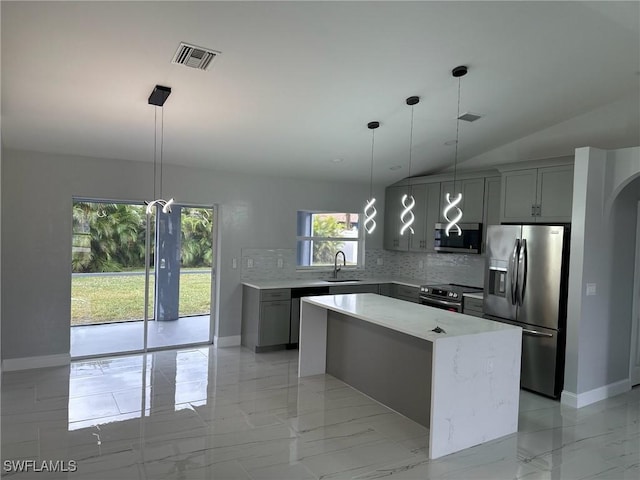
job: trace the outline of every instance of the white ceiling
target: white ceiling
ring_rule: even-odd
[[[460,123],[459,159],[469,164],[491,165],[492,151],[509,144],[509,153],[495,161],[522,160],[533,155],[566,155],[579,146],[622,147],[640,144],[640,11],[638,2],[86,2],[2,2],[2,139],[4,147],[98,157],[153,161],[154,108],[146,100],[156,83],[174,89],[164,108],[164,162],[259,174],[368,181],[372,137],[365,124],[376,119],[383,125],[376,132],[375,181],[388,184],[408,175],[410,108],[403,103],[410,94],[422,97],[415,109],[412,175],[440,170],[453,164],[454,148],[443,143],[455,138],[457,86],[449,71],[460,63],[470,68],[461,85],[461,110],[483,114],[476,123]],[[223,52],[207,73],[169,63],[181,40]],[[519,151],[520,138],[529,146]]]

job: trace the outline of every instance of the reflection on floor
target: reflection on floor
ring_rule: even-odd
[[[9,478],[119,479],[345,479],[349,478],[454,479],[640,479],[640,388],[579,410],[561,407],[559,403],[525,392],[521,392],[519,433],[433,461],[426,459],[427,430],[327,375],[297,379],[297,351],[255,354],[243,348],[205,348],[166,351],[125,357],[73,362],[70,367],[3,373],[1,398],[2,466],[6,460],[76,460],[78,471],[55,476],[21,472]]]
[[[77,326],[71,326],[71,358],[142,350],[144,339],[144,322],[139,321]],[[182,317],[175,321],[149,322],[148,343],[149,348],[183,345],[209,342],[210,315],[205,315],[198,316]]]

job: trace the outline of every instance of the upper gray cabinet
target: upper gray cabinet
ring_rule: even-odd
[[[483,240],[482,251],[485,252],[486,240],[486,235],[489,225],[500,225],[501,186],[501,177],[499,176],[485,178],[484,214],[483,231]]]
[[[384,226],[384,248],[390,250],[420,252],[434,252],[435,224],[446,222],[443,213],[443,208],[446,204],[445,196],[448,191],[453,192],[453,182],[448,179],[452,177],[446,176],[443,182],[434,181],[429,177],[423,177],[422,181],[414,179],[417,183],[410,185],[395,185],[386,188]],[[461,206],[463,213],[462,223],[482,223],[485,231],[487,225],[500,223],[500,187],[501,177],[497,175],[488,177],[479,172],[476,177],[459,179],[456,183],[457,188],[463,195]],[[400,235],[402,204],[402,197],[410,192],[416,202],[414,212],[415,220],[413,226],[414,234],[407,233]]]
[[[573,165],[552,166],[509,171],[502,173],[501,212],[502,210],[501,221],[514,223],[519,222],[530,223],[534,222],[547,223],[566,223],[571,222],[573,182]]]
[[[393,250],[407,251],[409,242],[407,234],[400,236],[400,215],[403,209],[402,202],[402,198],[408,191],[407,186],[392,186],[386,188],[385,200],[384,223],[384,249]]]
[[[460,207],[463,213],[461,223],[482,223],[484,211],[483,207],[484,203],[485,178],[474,178],[461,180],[456,182],[457,191],[462,193],[462,199]],[[443,214],[444,208],[447,204],[446,199],[446,194],[450,193],[455,197],[454,186],[454,182],[443,182],[441,185],[441,196],[440,203],[442,207],[440,210],[440,222],[445,223],[446,221]]]
[[[422,252],[427,251],[433,251],[434,243],[434,226],[438,220],[440,188],[440,183],[423,184],[407,186],[394,186],[386,188],[385,207],[384,240],[384,248],[389,250]],[[414,232],[412,235],[408,229],[401,236],[400,231],[402,225],[401,214],[404,209],[402,202],[403,195],[411,193],[416,203],[413,210],[414,222],[411,226]]]
[[[416,202],[415,213],[414,234],[410,235],[409,242],[409,250],[417,252],[433,251],[434,247],[434,226],[437,222],[439,217],[440,201],[440,185],[436,183],[412,185],[411,191]]]

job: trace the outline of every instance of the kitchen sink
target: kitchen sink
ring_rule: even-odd
[[[349,282],[358,282],[362,280],[357,279],[329,279],[325,281],[334,283]]]

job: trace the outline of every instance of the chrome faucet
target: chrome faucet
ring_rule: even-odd
[[[346,266],[346,257],[344,252],[340,250],[335,254],[334,265],[333,278],[336,279],[338,278],[338,273],[341,269],[341,266],[338,266],[338,257],[341,253],[342,254],[343,260],[343,266]]]

